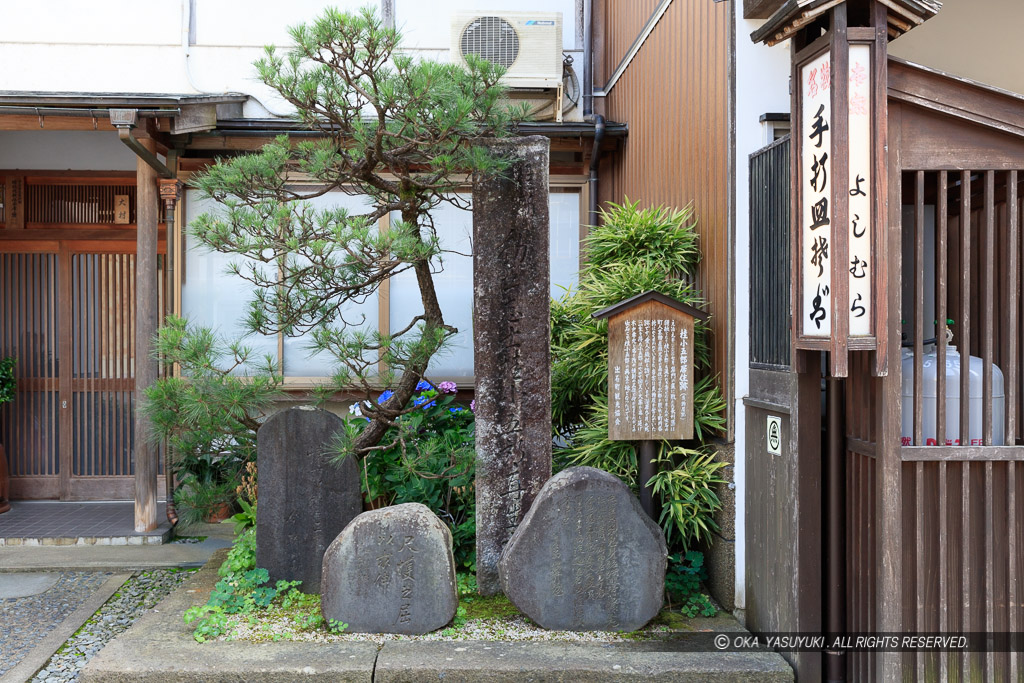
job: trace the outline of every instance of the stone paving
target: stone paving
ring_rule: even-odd
[[[23,597],[0,598],[0,621],[4,626],[0,631],[0,676],[16,666],[31,649],[68,616],[111,576],[112,572],[60,572],[56,582],[50,587],[37,594]],[[0,581],[15,582],[17,575],[0,575]]]

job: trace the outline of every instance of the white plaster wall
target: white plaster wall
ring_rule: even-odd
[[[288,46],[287,27],[313,19],[329,5],[353,11],[368,4],[365,0],[193,0],[147,0],[143,8],[134,0],[106,0],[98,5],[74,0],[41,0],[6,9],[0,30],[0,91],[147,93],[185,94],[239,92],[256,98],[245,105],[245,116],[286,115],[290,108],[269,89],[258,82],[252,62],[262,56],[265,44]],[[404,30],[407,45],[435,59],[447,59],[449,44],[449,16],[455,10],[491,11],[501,9],[563,12],[564,49],[576,50],[575,0],[396,0],[396,25]],[[189,44],[189,22],[192,3],[194,7],[195,44]]]
[[[761,115],[768,112],[781,113],[790,111],[789,86],[790,54],[789,41],[771,48],[751,42],[749,35],[764,22],[743,19],[743,2],[735,2],[736,22],[735,53],[735,155],[736,266],[735,271],[736,329],[734,354],[735,368],[735,407],[736,461],[734,473],[736,488],[736,597],[736,608],[745,609],[745,493],[746,479],[745,408],[742,401],[749,391],[750,290],[749,273],[750,226],[749,221],[749,155],[765,145],[764,128],[760,121]]]
[[[136,171],[136,156],[119,140],[116,132],[54,131],[0,131],[0,169],[84,170]]]
[[[1024,25],[1024,3],[1019,0],[944,0],[942,9],[935,17],[890,43],[889,50],[891,55],[956,75],[1015,92],[1024,95],[1024,70],[1020,67],[1024,58],[1024,42],[1020,39]]]

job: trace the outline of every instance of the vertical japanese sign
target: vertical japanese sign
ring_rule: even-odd
[[[802,106],[801,110],[800,199],[801,238],[800,269],[801,329],[804,337],[830,337],[832,326],[830,307],[832,282],[829,252],[832,239],[831,218],[832,185],[831,180],[831,140],[830,123],[832,118],[831,95],[831,67],[830,52],[826,52],[801,67]]]
[[[873,279],[872,249],[872,121],[871,46],[854,44],[849,49],[849,190],[849,297],[850,307],[849,330],[851,337],[872,335],[872,283]]]

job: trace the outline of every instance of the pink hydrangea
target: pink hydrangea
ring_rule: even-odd
[[[449,381],[441,381],[437,386],[441,393],[450,393],[454,394],[457,390],[457,386],[455,382]]]

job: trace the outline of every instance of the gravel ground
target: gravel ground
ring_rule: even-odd
[[[222,637],[217,640],[249,640],[259,642],[282,639],[295,641],[328,643],[369,641],[380,645],[389,641],[518,641],[596,643],[623,642],[646,638],[653,638],[670,631],[666,626],[650,625],[639,631],[631,634],[597,631],[582,632],[545,630],[523,616],[508,617],[501,619],[471,619],[457,628],[447,628],[423,635],[413,636],[390,634],[347,633],[331,634],[323,630],[310,631],[296,630],[292,621],[288,617],[282,616],[260,619],[256,624],[249,624],[245,617],[235,615],[228,620],[233,627],[230,637]]]
[[[28,652],[54,628],[83,603],[111,574],[107,572],[64,572],[54,586],[40,594],[22,598],[0,599],[0,676],[17,665]]]
[[[158,602],[190,576],[192,570],[156,570],[138,573],[126,582],[97,613],[93,615],[79,631],[69,639],[32,680],[33,682],[54,683],[78,680],[81,668],[112,639],[123,632],[141,615],[155,606]]]

